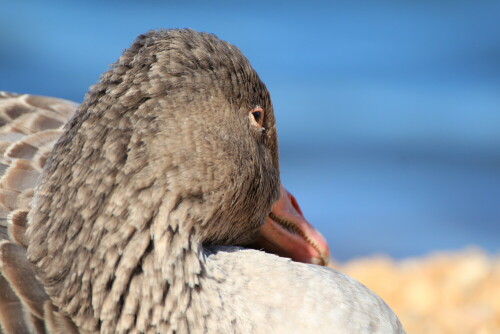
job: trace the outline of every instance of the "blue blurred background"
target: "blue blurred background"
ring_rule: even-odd
[[[282,181],[296,195],[306,215],[327,237],[334,257],[341,260],[374,253],[385,253],[398,258],[424,254],[434,250],[457,249],[469,245],[477,245],[496,253],[500,246],[500,1],[449,1],[305,2],[293,1],[281,2],[254,1],[250,4],[221,1],[210,3],[203,1],[81,1],[28,1],[2,1],[0,16],[0,89],[60,97],[81,102],[89,86],[97,81],[99,76],[140,33],[156,28],[186,27],[213,33],[238,46],[250,60],[270,90],[278,120]]]

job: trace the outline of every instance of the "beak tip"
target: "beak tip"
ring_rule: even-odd
[[[330,261],[330,256],[328,252],[326,253],[320,254],[316,256],[311,256],[310,260],[312,264],[323,266],[328,266],[328,265]]]

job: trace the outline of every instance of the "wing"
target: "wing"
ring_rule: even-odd
[[[58,313],[46,294],[42,285],[37,281],[33,267],[26,257],[26,244],[25,233],[28,214],[35,187],[49,153],[57,140],[63,132],[62,128],[75,112],[78,105],[70,101],[47,97],[0,92],[0,318],[1,332],[10,333],[78,333],[71,322]]]

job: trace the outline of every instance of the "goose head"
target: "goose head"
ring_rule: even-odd
[[[92,331],[99,326],[113,300],[119,300],[136,276],[149,282],[175,282],[173,274],[180,263],[196,263],[205,245],[257,245],[304,262],[323,263],[327,261],[328,249],[324,240],[306,221],[294,199],[281,185],[279,177],[278,150],[274,112],[269,93],[257,74],[237,48],[211,35],[187,30],[160,30],[142,34],[89,91],[75,116],[70,120],[48,159],[30,211],[28,231],[28,255],[53,302],[80,325]],[[194,264],[184,272],[191,285],[196,285],[204,268]]]

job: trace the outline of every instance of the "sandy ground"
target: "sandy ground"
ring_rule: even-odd
[[[479,249],[468,249],[458,252],[438,253],[419,258],[397,261],[381,256],[353,260],[346,263],[335,263],[331,266],[340,270],[355,278],[381,296],[399,317],[408,333],[451,333],[455,334],[468,333],[500,333],[500,255],[495,256],[487,255]]]

